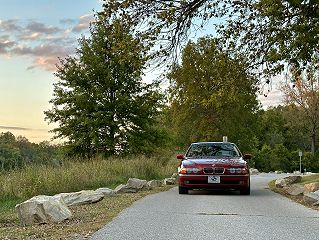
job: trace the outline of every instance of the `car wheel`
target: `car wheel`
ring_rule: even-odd
[[[242,189],[240,190],[240,194],[243,195],[250,195],[250,187],[246,187],[248,188]]]
[[[179,191],[179,194],[188,194],[188,189],[185,187],[180,186],[178,187]]]

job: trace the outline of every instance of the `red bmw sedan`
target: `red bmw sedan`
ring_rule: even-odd
[[[241,195],[250,195],[250,176],[249,169],[247,165],[247,160],[251,158],[250,154],[243,155],[235,144],[227,142],[198,142],[196,143],[192,143],[188,149],[185,155],[177,155],[177,159],[182,160],[178,169],[179,177],[179,194],[188,194],[188,191],[194,189],[222,189],[239,190]]]

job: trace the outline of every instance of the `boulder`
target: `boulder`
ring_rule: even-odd
[[[279,171],[275,171],[275,174],[282,174],[283,173],[280,169]]]
[[[99,201],[103,199],[104,198],[104,194],[100,192],[98,192],[91,190],[83,190],[78,192],[64,193],[62,193],[52,196],[57,199],[61,199],[67,206],[81,205],[94,203]]]
[[[313,192],[309,193],[306,193],[303,198],[304,202],[308,204],[314,205],[318,204],[319,198],[319,190],[317,194],[316,192],[311,193]]]
[[[279,188],[283,188],[287,186],[287,184],[285,180],[281,178],[282,179],[276,179],[275,184],[276,187]]]
[[[249,169],[251,175],[255,175],[259,174],[259,173],[258,169],[252,168]]]
[[[295,184],[292,185],[287,187],[286,186],[285,191],[290,195],[291,195],[295,196],[303,194],[304,190],[304,188],[302,186]]]
[[[176,179],[174,178],[165,178],[164,181],[164,185],[175,185],[176,183]]]
[[[112,196],[116,194],[115,193],[114,190],[107,188],[98,188],[100,189],[96,189],[95,192],[100,193],[104,195],[104,197],[108,196]]]
[[[301,181],[302,177],[300,176],[290,176],[283,178],[279,179],[278,178],[275,182],[276,187],[281,188],[286,187],[293,184],[293,183],[297,183]]]
[[[61,222],[72,217],[72,213],[65,204],[64,202],[56,198],[49,196],[40,195],[32,198],[15,206],[16,211],[18,214],[21,224],[21,225],[25,226],[35,224],[52,223]]]
[[[171,177],[172,178],[176,178],[174,179],[178,178],[179,174],[178,176],[178,173],[173,173]]]
[[[288,185],[292,185],[290,184],[301,182],[302,177],[297,175],[298,176],[289,176],[284,178],[287,184]]]
[[[138,189],[134,188],[129,188],[127,185],[121,184],[115,188],[114,191],[116,193],[135,193],[139,190]]]
[[[317,191],[318,189],[319,191],[319,182],[315,182],[313,183],[305,184],[304,187],[304,194]]]
[[[126,185],[129,188],[140,190],[143,189],[147,189],[149,188],[148,183],[146,180],[142,180],[135,178],[129,178]]]
[[[163,181],[159,180],[152,180],[148,182],[148,186],[151,188],[154,188],[163,186]]]

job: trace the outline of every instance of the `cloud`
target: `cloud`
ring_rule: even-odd
[[[9,49],[11,49],[15,44],[15,42],[7,40],[4,41],[0,40],[0,54],[4,54],[8,53]]]
[[[17,23],[18,21],[15,19],[11,19],[9,20],[0,20],[0,30],[8,32],[16,31],[20,31],[21,29],[20,25],[19,27]]]
[[[26,131],[31,130],[33,129],[20,127],[10,126],[0,126],[0,129],[13,130],[21,130]]]
[[[76,20],[74,19],[61,19],[60,22],[62,24],[75,24],[76,22]]]
[[[77,33],[85,31],[83,30],[88,30],[90,25],[90,23],[94,21],[94,15],[92,14],[87,14],[89,15],[84,15],[80,17],[78,24],[72,28],[72,32],[76,32]]]
[[[57,33],[61,31],[61,29],[57,27],[47,26],[45,24],[34,21],[32,21],[27,25],[25,29],[30,32],[42,33],[46,34],[50,34]]]
[[[55,27],[35,20],[25,20],[25,21],[13,19],[5,20],[0,20],[0,55],[20,57],[27,57],[31,59],[32,64],[26,68],[29,69],[41,68],[51,72],[56,70],[56,65],[59,61],[58,58],[62,58],[75,53],[77,40],[79,36],[79,33],[87,33],[89,28],[90,23],[94,20],[94,14],[82,15],[78,20],[72,19],[62,19]]]

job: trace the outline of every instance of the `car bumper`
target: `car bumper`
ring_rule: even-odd
[[[220,182],[218,183],[208,183],[208,177],[212,175],[194,175],[179,174],[179,186],[186,187],[190,189],[244,189],[249,187],[250,185],[250,176],[248,175],[213,175],[214,176],[219,176],[220,178]]]

